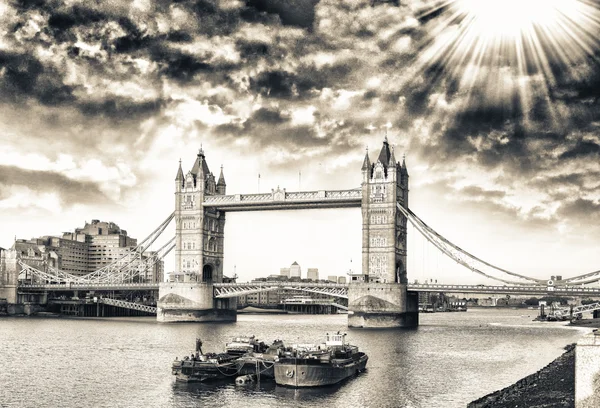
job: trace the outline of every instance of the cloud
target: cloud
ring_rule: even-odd
[[[320,0],[247,0],[246,3],[249,6],[254,8],[259,11],[278,15],[283,25],[287,25],[310,29],[314,23],[315,15],[315,6]]]
[[[7,145],[37,151],[44,157],[56,157],[60,152],[73,156],[80,167],[97,157],[107,174],[127,180],[113,191],[99,181],[81,178],[103,194],[122,194],[147,188],[155,179],[162,158],[201,143],[259,156],[265,167],[281,168],[302,163],[312,167],[328,161],[346,169],[352,168],[351,154],[359,167],[364,145],[380,144],[383,124],[392,123],[388,136],[409,154],[411,163],[427,166],[431,179],[445,183],[449,191],[482,206],[486,203],[513,211],[523,219],[543,216],[552,220],[558,209],[551,199],[569,203],[568,193],[595,204],[597,186],[577,168],[596,174],[598,170],[600,107],[599,44],[586,36],[568,61],[560,59],[556,43],[537,50],[548,56],[547,64],[535,63],[533,47],[525,46],[526,64],[521,65],[507,49],[476,59],[477,46],[461,54],[459,33],[464,32],[465,17],[454,19],[452,6],[429,1],[406,1],[397,6],[360,0],[294,0],[111,2],[16,1],[6,5],[0,23],[0,116]],[[564,217],[580,217],[580,212],[565,210]],[[57,169],[36,170],[54,175]],[[456,186],[457,178],[472,180]],[[118,163],[127,163],[127,169],[119,169]]]
[[[44,201],[50,200],[54,206],[67,207],[79,204],[90,204],[110,199],[95,182],[75,180],[57,172],[36,170],[28,170],[12,166],[0,165],[0,184],[5,192],[2,202],[5,207],[26,207],[35,205],[37,201],[29,199],[38,196],[45,197]]]

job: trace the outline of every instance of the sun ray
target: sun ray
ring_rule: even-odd
[[[418,16],[430,34],[427,41],[423,44],[415,65],[417,73],[427,73],[433,66],[438,74],[434,81],[456,80],[458,84],[458,92],[463,95],[463,108],[482,101],[498,106],[503,106],[521,119],[525,126],[529,125],[536,102],[544,104],[551,127],[560,127],[562,119],[558,108],[554,105],[552,91],[561,81],[578,80],[581,75],[577,70],[579,64],[589,58],[598,59],[600,45],[600,3],[589,0],[452,0],[448,1],[432,1]]]

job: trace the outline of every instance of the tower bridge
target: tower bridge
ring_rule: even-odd
[[[418,325],[418,300],[415,292],[407,292],[406,261],[406,234],[407,218],[397,207],[402,206],[408,209],[408,187],[409,177],[405,162],[397,162],[386,136],[376,162],[372,163],[367,152],[363,161],[361,188],[352,190],[288,192],[278,187],[267,194],[245,194],[227,195],[223,167],[217,180],[210,170],[203,149],[199,151],[191,169],[185,175],[180,163],[175,180],[175,207],[174,218],[176,226],[175,253],[175,273],[183,277],[183,284],[162,284],[157,316],[160,321],[202,320],[236,320],[236,297],[227,295],[222,291],[213,296],[213,285],[223,283],[224,229],[227,211],[257,211],[291,209],[360,207],[362,211],[362,271],[359,285],[351,285],[347,291],[350,312],[348,326],[372,327],[413,326]]]
[[[48,293],[74,293],[94,291],[100,293],[146,291],[155,292],[158,300],[156,310],[158,321],[232,321],[236,319],[237,297],[244,294],[281,289],[298,290],[348,299],[348,325],[362,327],[410,327],[418,325],[418,307],[417,292],[427,292],[583,296],[600,295],[600,288],[586,288],[581,285],[600,280],[600,270],[558,281],[537,279],[497,267],[465,251],[439,234],[419,218],[409,207],[409,175],[405,161],[396,161],[394,153],[386,138],[374,163],[366,153],[361,167],[362,181],[360,188],[343,190],[298,191],[290,192],[278,187],[269,193],[257,194],[227,194],[223,167],[217,181],[209,168],[204,151],[200,149],[190,170],[184,174],[180,161],[175,180],[175,210],[163,223],[127,255],[110,265],[84,276],[77,276],[48,267],[41,270],[14,256],[4,260],[12,278],[0,283],[0,296],[15,301],[32,298],[47,299]],[[229,283],[223,273],[225,220],[228,211],[260,211],[294,209],[347,208],[361,208],[362,220],[362,255],[361,272],[353,276],[349,285],[294,282]],[[431,284],[409,284],[407,277],[407,230],[408,222],[438,250],[472,272],[504,283],[496,286]],[[164,231],[171,221],[175,222],[175,235],[158,252],[161,257],[173,250],[175,255],[175,274],[181,278],[181,282],[143,283],[144,270],[158,258],[146,258],[141,255]],[[32,283],[18,283],[17,278],[23,270],[36,278]],[[104,302],[127,308],[128,301],[115,301]]]

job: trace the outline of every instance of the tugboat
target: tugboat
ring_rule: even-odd
[[[275,364],[274,371],[276,384],[296,388],[321,386],[335,384],[349,377],[365,370],[368,357],[364,352],[359,352],[358,347],[347,344],[345,340],[346,334],[328,334],[325,344],[315,345],[299,345],[284,353]]]

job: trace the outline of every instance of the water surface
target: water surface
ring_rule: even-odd
[[[0,407],[194,407],[198,406],[227,407],[463,407],[469,402],[508,385],[544,366],[561,354],[565,345],[576,341],[582,334],[581,329],[566,328],[559,323],[532,322],[535,310],[472,309],[465,313],[420,314],[421,326],[412,330],[378,330],[348,329],[346,315],[239,315],[237,323],[221,324],[159,324],[152,318],[119,318],[97,319],[0,317]],[[280,387],[265,381],[258,385],[240,386],[231,383],[211,384],[176,384],[169,368],[175,356],[181,357],[193,350],[196,336],[202,338],[204,351],[222,351],[225,343],[235,336],[253,334],[269,343],[279,337],[289,343],[323,342],[325,333],[339,330],[347,332],[350,342],[357,345],[369,355],[367,371],[339,385],[317,389],[297,390]]]

